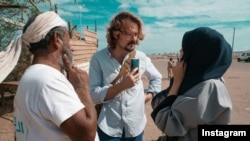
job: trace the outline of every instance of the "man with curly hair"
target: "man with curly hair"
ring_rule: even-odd
[[[153,96],[153,95],[161,90],[161,84],[162,76],[152,63],[149,57],[148,57],[142,52],[138,50],[135,51],[136,45],[138,45],[140,40],[144,40],[144,35],[142,31],[143,25],[140,19],[131,13],[125,11],[117,14],[111,21],[106,34],[108,45],[108,47],[96,52],[91,59],[89,72],[91,96],[95,104],[103,104],[98,120],[98,133],[100,140],[111,141],[115,140],[117,141],[121,140],[132,141],[143,141],[143,133],[147,120],[145,114],[145,103],[149,101]],[[127,60],[132,53],[136,53],[134,58],[139,59],[139,66],[131,71],[128,65],[114,84],[113,81],[118,75],[124,64],[126,67]],[[143,73],[149,80],[148,89],[144,94],[144,87],[141,77]]]

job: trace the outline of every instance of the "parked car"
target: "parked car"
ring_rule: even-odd
[[[237,59],[239,63],[241,61],[250,62],[250,50],[246,51],[245,51],[240,54]]]

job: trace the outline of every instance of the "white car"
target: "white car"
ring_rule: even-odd
[[[245,51],[239,55],[237,59],[239,63],[241,61],[250,62],[250,50],[246,51]]]

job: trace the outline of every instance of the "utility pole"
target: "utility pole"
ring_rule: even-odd
[[[58,6],[59,5],[55,4],[55,13],[59,14],[58,13]]]
[[[97,20],[95,20],[95,31],[97,34]]]
[[[49,10],[52,11],[52,7],[51,0],[49,0],[49,6],[50,6]]]
[[[234,42],[235,32],[235,28],[234,26],[233,34],[232,47],[232,51],[233,53]]]
[[[82,33],[82,29],[81,16],[82,8],[84,8],[80,5],[79,7],[80,11],[80,16],[79,14],[80,18],[80,33]]]

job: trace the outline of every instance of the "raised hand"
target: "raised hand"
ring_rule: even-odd
[[[170,90],[168,96],[173,95],[177,95],[178,92],[181,84],[183,80],[185,74],[186,68],[186,63],[183,61],[179,62],[175,67],[174,65],[173,70],[174,80],[173,85]]]
[[[138,81],[140,78],[140,73],[138,73],[138,68],[133,69],[130,73],[128,70],[127,70],[125,74],[123,76],[122,82],[121,82],[125,89],[131,88],[131,87],[135,86]]]
[[[63,56],[63,60],[65,67],[66,72],[67,74],[67,78],[74,87],[75,89],[79,87],[87,85],[88,87],[89,79],[88,81],[88,76],[87,72],[79,69],[75,67],[71,64],[67,55],[65,53]]]

